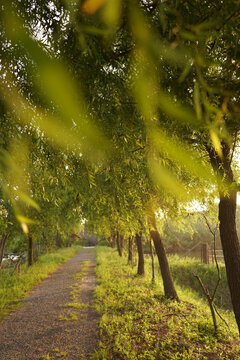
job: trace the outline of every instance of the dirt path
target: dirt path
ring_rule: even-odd
[[[93,291],[96,284],[96,278],[94,273],[95,259],[95,254],[94,249],[82,249],[79,253],[64,264],[55,272],[32,291],[24,301],[24,306],[15,312],[7,319],[0,323],[0,360],[32,360],[55,359],[76,360],[91,359],[90,355],[97,346],[98,340],[98,331],[97,326],[98,316],[93,306],[94,302],[93,295]]]

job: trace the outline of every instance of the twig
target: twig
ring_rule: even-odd
[[[229,167],[231,165],[233,158],[234,152],[236,147],[237,137],[237,132],[238,134],[237,130],[235,133],[234,142],[231,155]]]
[[[236,13],[236,12],[232,13],[225,21],[217,30],[218,31],[219,31],[231,20],[234,16],[238,16],[239,14],[239,12]]]
[[[208,219],[207,219],[205,214],[203,212],[202,215],[204,219],[209,230],[213,236],[215,235],[217,228],[217,223],[215,228],[213,231],[208,221]]]
[[[197,274],[193,274],[197,279],[198,280],[203,291],[208,301],[211,312],[214,325],[215,333],[217,330],[217,324],[214,306],[213,303],[213,297],[211,297],[207,288],[206,289],[201,279]]]
[[[219,312],[214,302],[213,304],[214,308],[217,314],[220,318],[225,324],[229,329],[229,326],[227,322],[222,316]]]
[[[145,148],[145,146],[141,146],[143,147],[139,147],[129,152],[135,153],[133,152],[136,152],[140,150],[144,150]]]
[[[217,222],[214,231],[212,228],[205,214],[202,214],[203,217],[209,230],[213,236],[214,244],[214,258],[217,270],[218,275],[218,279],[212,295],[211,297],[208,290],[209,289],[206,289],[201,280],[199,276],[195,274],[194,275],[198,280],[203,290],[203,291],[207,298],[210,308],[211,311],[214,324],[215,331],[217,330],[217,326],[215,312],[226,325],[228,327],[229,327],[226,321],[221,315],[218,310],[214,302],[214,299],[219,285],[221,280],[221,275],[219,265],[217,260],[216,251],[216,233],[218,226]]]

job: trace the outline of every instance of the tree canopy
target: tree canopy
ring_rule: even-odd
[[[126,237],[142,234],[152,234],[155,246],[160,240],[155,218],[160,209],[176,217],[194,201],[206,204],[209,197],[220,197],[219,214],[220,232],[233,305],[237,321],[240,327],[240,308],[237,302],[240,295],[240,284],[233,279],[237,273],[240,280],[240,251],[235,222],[238,178],[234,156],[239,136],[239,40],[240,30],[238,0],[206,1],[167,0],[145,1],[98,0],[72,1],[26,1],[3,1],[0,13],[0,36],[1,40],[0,65],[1,89],[0,97],[1,131],[0,137],[1,183],[1,227],[4,234],[13,230],[19,233],[19,223],[24,233],[39,238],[50,247],[57,232],[66,232],[84,222],[87,227],[107,238],[117,231]],[[237,262],[231,262],[234,253]]]

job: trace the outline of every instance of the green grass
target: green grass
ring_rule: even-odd
[[[101,339],[99,351],[94,355],[94,359],[109,360],[120,359],[134,360],[138,359],[151,360],[179,359],[186,360],[200,360],[210,359],[215,360],[240,359],[240,350],[236,325],[232,315],[229,311],[221,310],[221,314],[225,317],[230,326],[229,330],[225,324],[219,322],[219,328],[217,334],[214,332],[210,312],[204,300],[199,296],[199,292],[189,286],[181,287],[178,282],[177,289],[181,302],[166,300],[163,296],[163,288],[159,275],[155,284],[151,284],[151,275],[150,258],[146,262],[146,274],[143,278],[135,276],[137,267],[128,266],[126,257],[120,258],[114,249],[99,247],[97,251],[97,264],[96,273],[99,280],[99,284],[95,292],[98,310],[101,315],[100,325]],[[190,269],[197,273],[198,266],[191,263]],[[178,258],[171,261],[172,267],[178,264]]]
[[[197,296],[204,297],[204,296],[198,281],[193,275],[194,272],[199,275],[203,282],[208,288],[212,295],[214,289],[217,282],[217,272],[215,264],[208,264],[210,265],[203,264],[198,260],[188,257],[183,258],[176,255],[170,255],[169,259],[173,276],[176,283],[183,287],[187,289],[193,290],[196,292]],[[217,291],[215,303],[218,306],[225,309],[232,310],[230,295],[228,287],[226,274],[225,267],[223,263],[219,263],[219,265],[221,276],[221,280]]]
[[[72,303],[68,303],[63,306],[69,308],[73,308],[80,309],[83,308],[87,308],[91,306],[88,304],[76,302],[70,302]]]
[[[65,262],[77,253],[82,247],[76,246],[75,247],[67,248],[60,249],[55,252],[50,254],[46,254],[39,257],[36,263],[29,267],[28,268],[26,264],[22,265],[21,269],[19,274],[15,274],[12,269],[5,269],[0,272],[0,320],[4,319],[7,314],[12,310],[16,309],[19,305],[21,300],[25,297],[30,289],[34,286],[39,283],[51,273],[56,270],[59,266]]]
[[[73,289],[70,293],[72,302],[63,305],[63,307],[68,308],[72,308],[79,309],[91,307],[89,304],[80,303],[78,300],[78,296],[81,291],[80,282],[78,282],[73,284],[69,287]],[[83,277],[87,275],[87,273],[88,267],[91,261],[90,260],[86,260],[81,262],[82,267],[82,271],[74,275],[73,278],[76,280],[82,280]],[[61,317],[60,320],[62,320]],[[65,320],[67,319],[65,318],[64,318]]]
[[[76,312],[71,312],[73,313],[66,314],[62,314],[59,316],[59,320],[62,321],[77,321],[78,319]]]

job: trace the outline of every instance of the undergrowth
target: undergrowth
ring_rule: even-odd
[[[20,300],[26,296],[28,291],[34,286],[40,282],[56,269],[60,265],[65,262],[77,253],[81,248],[82,247],[78,246],[73,247],[60,249],[53,253],[47,254],[40,256],[36,262],[31,267],[27,267],[27,264],[22,265],[20,269],[20,273],[14,273],[13,269],[3,269],[0,273],[0,320],[4,319],[7,314],[12,310],[17,308],[20,304]]]
[[[193,258],[187,257],[180,257],[177,255],[170,255],[169,259],[173,276],[175,281],[182,287],[188,288],[194,290],[199,297],[204,297],[202,290],[197,279],[193,275],[193,273],[197,273],[200,277],[205,285],[206,284],[211,294],[214,290],[215,286],[217,282],[217,272],[215,264],[209,264],[209,265],[201,263],[199,260]],[[230,310],[232,309],[231,300],[227,282],[227,279],[225,267],[223,263],[219,263],[219,267],[221,275],[221,279],[216,295],[215,301],[216,305],[222,308]]]
[[[219,324],[218,333],[214,332],[210,313],[205,301],[199,297],[198,292],[176,285],[181,302],[166,300],[163,295],[163,287],[158,275],[156,282],[152,285],[151,278],[151,265],[149,259],[146,263],[146,275],[142,277],[136,277],[136,268],[128,265],[125,257],[120,258],[115,250],[104,247],[97,247],[97,262],[96,273],[98,277],[99,284],[95,291],[98,311],[101,315],[100,328],[101,338],[99,351],[94,355],[94,359],[103,360],[134,360],[138,359],[151,360],[179,359],[186,360],[203,360],[208,359],[235,360],[240,359],[240,350],[235,323],[230,313],[222,310],[221,313],[229,323],[230,329],[224,324]]]

